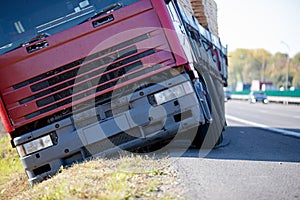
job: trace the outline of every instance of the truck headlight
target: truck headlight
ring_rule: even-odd
[[[155,98],[157,104],[160,105],[166,102],[170,101],[174,99],[179,98],[187,94],[189,94],[193,92],[193,88],[190,82],[186,82],[179,85],[169,88],[158,93],[154,94],[154,98]]]
[[[22,145],[17,146],[17,149],[19,153],[22,157],[30,154],[36,152],[54,145],[50,135],[47,135],[29,142]]]

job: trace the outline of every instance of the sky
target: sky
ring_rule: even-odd
[[[300,52],[300,0],[215,0],[218,7],[218,19],[219,35],[223,44],[228,46],[229,51],[233,51],[237,48],[243,48],[252,49],[263,48],[273,54],[277,52],[286,53],[291,57]]]

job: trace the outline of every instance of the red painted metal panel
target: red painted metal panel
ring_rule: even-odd
[[[167,30],[165,34],[167,35],[168,40],[176,61],[177,66],[187,64],[188,61],[187,60],[184,52],[181,46],[174,28],[172,20],[168,12],[164,1],[156,0],[151,0],[155,10],[156,10],[158,16],[163,27]]]
[[[56,76],[69,72],[75,68],[71,68],[73,69],[66,70],[62,72],[47,77],[47,79],[42,79],[33,83],[29,84],[24,87],[5,93],[5,102],[8,108],[15,107],[15,105],[9,106],[12,104],[16,102],[26,98],[32,95],[34,95],[47,90],[47,88],[34,92],[31,91],[30,87],[34,85],[39,84],[44,81],[55,77]],[[153,35],[151,42],[149,45],[149,41],[143,41],[136,43],[135,44],[136,48],[139,49],[148,49],[151,47],[155,47],[153,48],[164,50],[168,50],[168,47],[165,41],[165,38],[160,36],[163,34],[163,31],[159,29],[151,28],[146,28],[148,29],[143,29],[144,32],[140,31],[138,32],[144,34],[150,31]],[[77,68],[79,68],[94,61],[99,59],[100,58],[96,58],[92,60],[91,60],[80,65],[79,64]],[[113,64],[114,62],[108,64],[103,66],[102,68],[108,67],[109,64]],[[59,83],[51,86],[52,88],[64,82]],[[110,56],[108,55],[104,55],[106,56],[101,56],[103,57]],[[121,50],[126,48],[127,47],[120,49]],[[74,79],[79,77],[78,76],[74,78]]]
[[[49,96],[43,96],[42,98],[38,98],[34,101],[11,108],[9,111],[11,118],[17,121],[17,119],[25,116],[32,113],[34,111],[48,107],[49,107],[65,100],[71,97],[68,97],[64,98],[42,107],[37,107],[36,102],[37,101],[41,100],[43,98],[50,96],[51,94],[47,95]],[[172,56],[170,52],[165,52],[161,51],[157,53],[143,59],[141,61],[146,64],[149,63],[153,65],[154,64],[159,64],[171,59],[172,59]],[[94,88],[89,88],[89,90],[91,90],[95,89],[99,86],[102,86],[100,85],[95,85]],[[79,83],[73,84],[75,85],[70,86],[70,88],[76,87]],[[98,75],[99,79],[102,75],[105,75],[105,73]],[[89,81],[89,79],[85,79],[84,81]],[[138,79],[142,79],[145,77],[141,77]],[[129,73],[124,76],[129,75],[131,74]],[[104,93],[102,91],[99,95]],[[67,107],[71,106],[70,105],[69,103]],[[85,91],[80,92],[83,93],[87,91]],[[74,105],[77,102],[73,102]],[[110,80],[111,82],[115,80]],[[62,89],[61,90],[61,91],[65,89],[66,88]],[[133,71],[136,72],[138,71]],[[126,85],[128,84],[127,82]],[[55,91],[58,92],[60,91]]]

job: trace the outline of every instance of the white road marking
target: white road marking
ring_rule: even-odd
[[[271,131],[285,135],[297,137],[300,137],[300,133],[292,131],[282,129],[274,128],[270,127],[266,125],[257,123],[235,117],[230,115],[225,115],[226,119],[228,119],[240,122],[244,124],[252,125],[253,126],[267,130]]]

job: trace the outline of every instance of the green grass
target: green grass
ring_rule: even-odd
[[[159,159],[159,160],[146,157],[136,156],[127,156],[116,160],[98,159],[74,165],[70,168],[64,170],[56,176],[35,186],[35,187],[16,197],[19,199],[35,199],[39,200],[60,199],[106,199],[108,200],[123,199],[180,199],[180,190],[176,188],[177,184],[176,183],[174,174],[168,170],[169,166],[169,162],[168,159]],[[174,189],[169,190],[165,189],[170,187]]]
[[[29,188],[24,170],[17,153],[15,149],[12,148],[10,144],[9,137],[5,136],[7,137],[4,137],[0,138],[0,199],[10,199],[16,195],[14,194],[17,194]]]
[[[7,180],[6,179],[12,174],[17,172],[22,172],[24,171],[18,155],[15,149],[12,148],[8,137],[2,137],[4,138],[0,138],[0,183]]]
[[[178,181],[176,175],[170,168],[170,160],[166,158],[159,159],[140,156],[125,156],[118,159],[97,159],[74,165],[66,169],[62,169],[62,171],[53,177],[30,188],[24,171],[15,149],[11,149],[8,136],[0,139],[0,199],[34,199],[38,200],[67,199],[105,199],[109,200],[122,199],[181,199],[183,192],[178,186]]]

